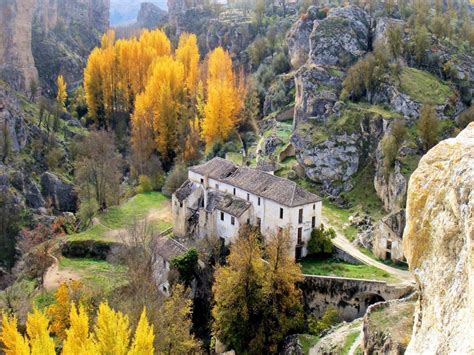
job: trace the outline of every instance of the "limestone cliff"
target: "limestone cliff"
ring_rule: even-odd
[[[2,0],[0,3],[0,78],[10,84],[14,89],[24,91],[28,90],[31,80],[37,80],[38,74],[34,62],[31,49],[31,28],[34,6],[36,0]]]
[[[408,186],[407,207],[407,224],[404,234],[404,249],[410,268],[414,271],[420,290],[412,339],[406,353],[417,354],[443,354],[454,353],[465,354],[474,352],[474,328],[472,324],[474,320],[474,143],[474,123],[472,123],[455,138],[443,141],[428,152],[421,160],[417,169],[412,175]]]
[[[49,92],[54,91],[57,74],[63,74],[71,88],[81,80],[83,68],[87,57],[93,47],[98,44],[100,36],[108,27],[108,21],[110,0],[5,0],[0,3],[0,78],[10,84],[13,89],[28,92],[31,81],[37,80],[39,75],[40,83],[44,91]]]
[[[32,50],[42,86],[47,91],[54,91],[57,74],[62,74],[71,88],[81,81],[86,59],[92,48],[98,44],[101,34],[107,30],[110,4],[110,0],[37,0],[35,14],[33,22],[32,43]]]

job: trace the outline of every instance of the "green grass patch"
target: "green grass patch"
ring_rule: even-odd
[[[83,258],[69,258],[61,257],[59,264],[59,269],[69,270],[75,273],[77,273],[83,283],[88,287],[101,290],[102,292],[107,293],[126,284],[124,280],[123,275],[126,270],[126,266],[115,264],[102,260]]]
[[[120,206],[115,206],[111,207],[105,212],[97,217],[100,223],[95,225],[83,232],[68,236],[68,240],[104,240],[107,232],[111,230],[127,228],[135,222],[145,219],[152,210],[163,208],[168,198],[161,193],[157,192],[150,192],[136,195]],[[172,226],[171,220],[157,220],[150,222],[150,227],[157,231],[162,231]]]
[[[427,72],[413,68],[406,67],[402,69],[400,87],[401,91],[409,95],[412,99],[423,104],[429,104],[436,105],[445,103],[449,97],[453,95],[453,91],[448,84],[444,82]]]
[[[364,247],[359,247],[359,250],[364,254],[370,257],[375,260],[392,267],[397,268],[401,270],[407,271],[410,269],[409,268],[407,263],[399,262],[394,262],[393,260],[389,259],[382,259],[375,256],[372,251]]]
[[[409,177],[414,171],[418,166],[421,156],[419,155],[410,155],[403,157],[401,160],[402,165],[401,168],[401,173],[407,177]]]
[[[377,220],[383,216],[384,214],[382,202],[375,191],[373,180],[374,181],[375,170],[373,164],[369,162],[352,178],[354,187],[351,191],[344,193],[344,197],[350,202],[353,207],[354,212],[358,210],[362,211]]]
[[[309,354],[309,350],[317,344],[321,337],[317,336],[308,334],[300,334],[298,337],[299,342],[301,345],[303,354]]]
[[[55,301],[54,292],[50,292],[45,290],[42,290],[41,292],[36,295],[33,299],[32,303],[34,306],[40,310],[42,310],[48,307],[54,303],[55,303]]]
[[[235,164],[240,165],[242,165],[243,161],[243,157],[241,153],[235,152],[227,152],[226,155],[226,159],[229,160]]]
[[[343,348],[341,350],[341,354],[345,355],[348,354],[353,344],[356,340],[357,338],[360,334],[360,329],[349,334],[345,340]]]
[[[312,275],[332,276],[339,277],[343,277],[361,279],[385,281],[389,282],[396,281],[389,273],[375,267],[363,264],[355,265],[330,258],[330,259],[306,258],[300,261],[303,274]]]

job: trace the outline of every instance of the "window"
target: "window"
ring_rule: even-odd
[[[312,218],[312,228],[314,229],[316,226],[316,218],[314,215]]]
[[[220,219],[221,217],[221,221],[224,221],[224,212],[221,212]]]
[[[233,188],[233,195],[236,195],[236,188]]]
[[[205,204],[204,198],[201,198],[200,201],[200,205],[203,209],[204,208],[204,204]]]
[[[215,184],[215,187],[218,191],[219,187],[219,184]]]
[[[261,225],[261,218],[257,217],[257,226],[260,227]]]
[[[250,196],[248,192],[247,195],[247,201],[250,201]]]
[[[387,249],[391,249],[392,247],[392,241],[388,240],[387,243]]]
[[[283,208],[280,208],[280,219],[283,219]]]
[[[302,244],[302,227],[298,228],[298,234],[297,236],[298,240],[298,244]]]
[[[202,178],[200,180],[202,185],[204,183],[204,179]]]
[[[247,221],[247,225],[250,225],[250,218],[248,218]]]
[[[231,225],[235,225],[235,219],[232,215],[231,218]]]
[[[298,223],[303,223],[303,209],[300,209],[299,212]]]
[[[179,204],[181,209],[183,206],[183,202],[180,202]]]
[[[258,197],[258,206],[260,206],[261,202],[260,197]]]
[[[314,203],[313,206],[313,210],[315,210],[316,205]]]

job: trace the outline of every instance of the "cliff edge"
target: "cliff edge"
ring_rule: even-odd
[[[456,137],[441,142],[427,153],[421,160],[409,183],[407,203],[407,223],[403,237],[405,254],[411,269],[414,273],[420,289],[420,296],[416,309],[413,335],[406,354],[427,354],[470,353],[474,352],[474,328],[472,324],[474,320],[474,123],[472,123]]]

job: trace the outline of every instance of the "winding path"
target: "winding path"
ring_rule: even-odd
[[[363,253],[355,246],[342,234],[340,230],[333,225],[323,216],[323,221],[324,225],[328,226],[334,229],[336,233],[336,238],[333,239],[333,244],[340,249],[344,251],[360,261],[368,265],[376,267],[389,273],[399,279],[401,283],[414,283],[414,278],[411,272],[392,267],[376,260],[368,256]]]

